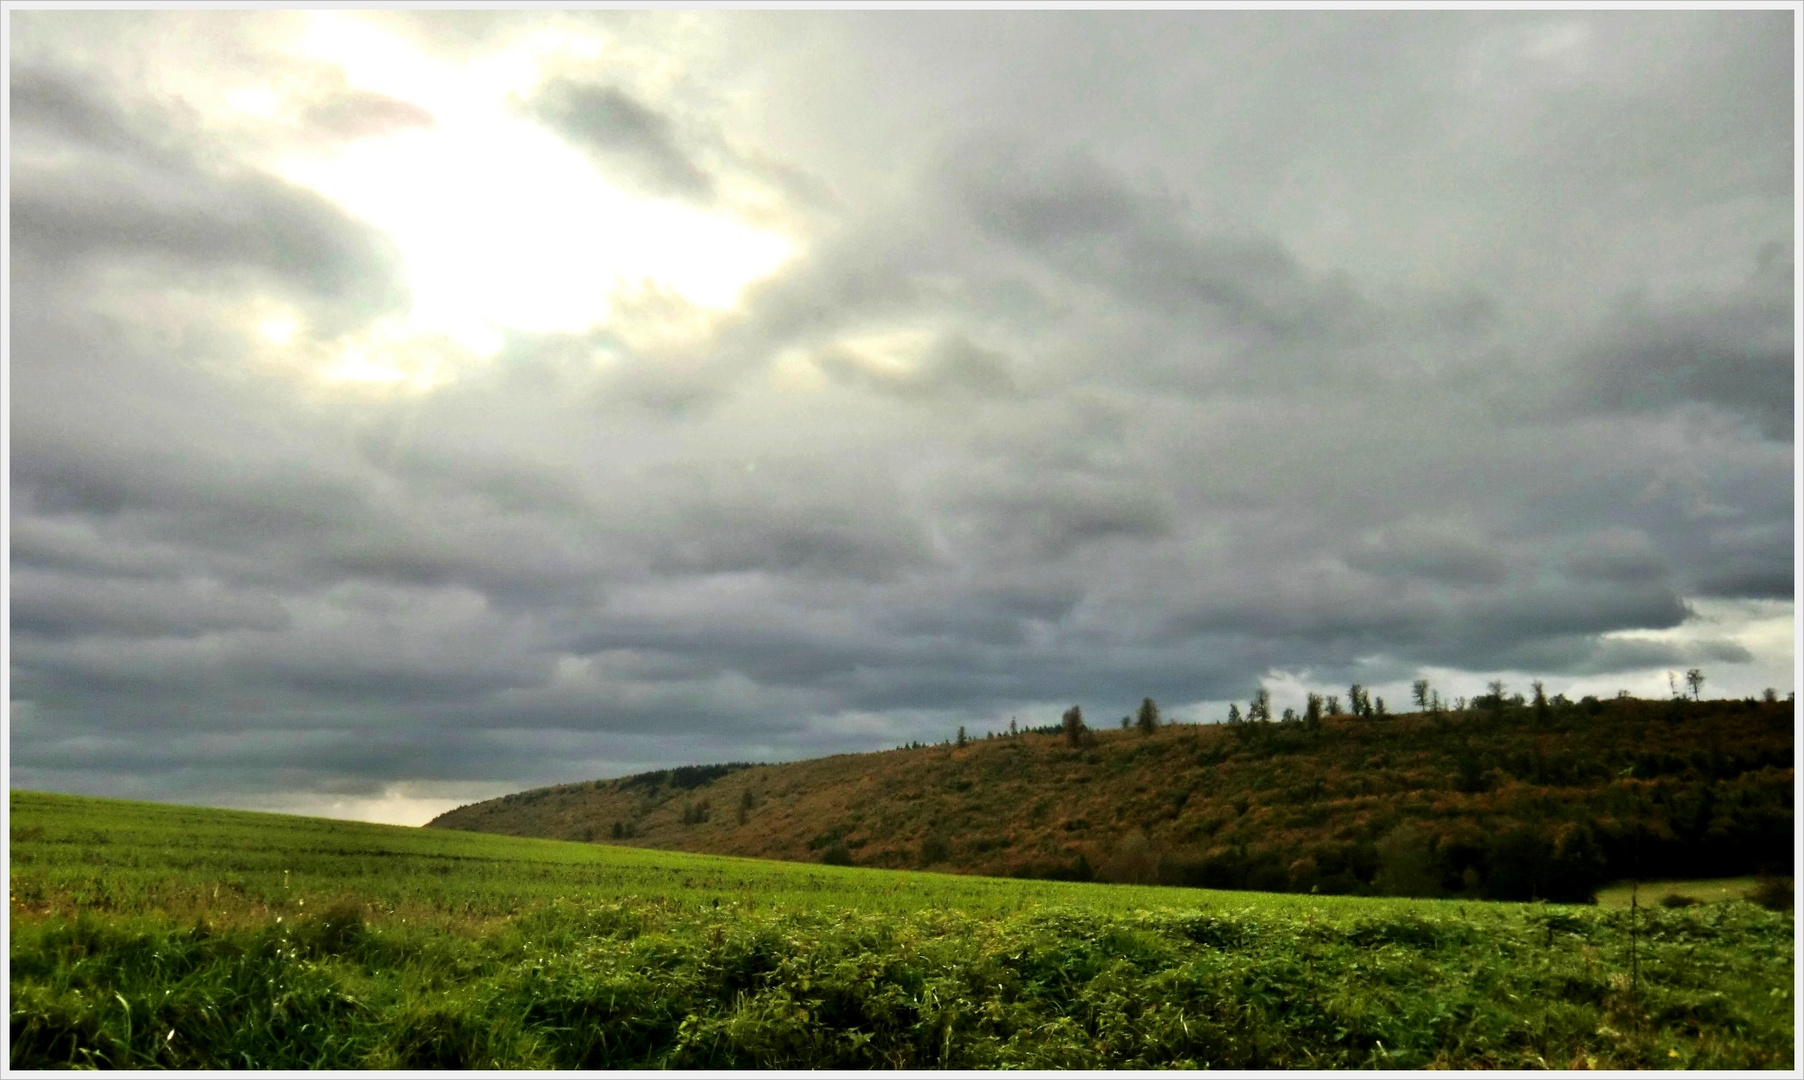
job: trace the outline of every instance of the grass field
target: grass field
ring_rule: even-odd
[[[1789,1068],[1795,1063],[1792,918],[1739,901],[1639,913],[1596,907],[1320,897],[1010,880],[795,864],[17,792],[11,794],[11,1065],[16,1068],[736,1067]]]
[[[1709,903],[1735,899],[1747,899],[1758,887],[1760,879],[1751,876],[1700,880],[1656,880],[1639,882],[1639,903],[1644,906],[1658,906],[1663,899],[1673,896],[1683,897],[1698,903]],[[1631,906],[1631,897],[1637,890],[1631,883],[1621,882],[1599,890],[1596,903],[1608,907],[1625,908]]]

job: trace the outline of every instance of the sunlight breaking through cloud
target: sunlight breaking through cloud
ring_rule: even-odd
[[[401,249],[413,302],[406,324],[418,334],[443,334],[478,358],[494,355],[507,332],[578,334],[606,323],[617,294],[659,288],[707,310],[731,308],[745,285],[770,273],[795,253],[792,241],[697,207],[639,196],[607,183],[580,152],[511,106],[537,82],[539,59],[531,38],[496,56],[460,68],[431,59],[404,40],[323,12],[303,43],[308,56],[343,63],[350,83],[417,105],[431,115],[433,124],[351,142],[328,155],[290,155],[279,165],[282,176],[320,192],[389,235]],[[368,361],[348,357],[343,370],[373,371]]]

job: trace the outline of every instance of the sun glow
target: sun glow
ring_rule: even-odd
[[[495,355],[508,333],[580,333],[606,324],[620,297],[655,290],[712,313],[732,308],[745,285],[773,271],[794,251],[785,237],[691,205],[636,197],[607,183],[583,154],[509,105],[532,89],[549,61],[594,58],[601,45],[583,38],[525,37],[486,59],[456,66],[427,56],[405,41],[344,12],[313,12],[300,48],[307,57],[340,65],[350,85],[418,105],[432,114],[435,124],[354,141],[327,152],[298,150],[277,165],[284,178],[313,189],[386,232],[401,251],[413,301],[404,329],[416,335],[448,339],[476,359]],[[366,378],[392,367],[346,357],[338,376]]]
[[[274,345],[287,346],[292,344],[300,327],[297,319],[286,317],[277,317],[264,320],[258,324],[258,329],[264,338]]]

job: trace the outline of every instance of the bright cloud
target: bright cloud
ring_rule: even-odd
[[[525,37],[507,51],[462,66],[431,58],[405,40],[332,11],[312,19],[301,49],[308,58],[342,64],[349,84],[418,105],[432,116],[433,124],[352,142],[324,156],[294,155],[279,163],[281,175],[320,192],[392,237],[405,258],[413,305],[406,322],[420,334],[444,334],[475,355],[492,355],[506,333],[580,333],[607,322],[614,296],[622,290],[662,289],[708,310],[731,308],[746,284],[768,274],[794,254],[794,244],[783,237],[695,207],[636,196],[607,183],[578,150],[517,112],[517,100],[534,89],[545,54],[543,35]],[[597,46],[579,39],[554,55],[590,55]]]

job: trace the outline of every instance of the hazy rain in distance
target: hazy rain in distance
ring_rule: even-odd
[[[1747,12],[192,12],[11,11],[11,782],[18,787],[419,822],[450,806],[530,786],[688,763],[811,757],[1056,720],[1070,703],[1109,719],[1153,696],[1171,719],[1216,721],[1265,686],[1279,709],[1360,681],[1400,711],[1423,676],[1447,699],[1542,677],[1549,693],[1668,695],[1667,672],[1702,668],[1709,696],[1794,688],[1793,13]]]

